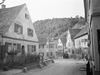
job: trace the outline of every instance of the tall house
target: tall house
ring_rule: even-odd
[[[24,51],[27,55],[27,53],[32,54],[36,52],[38,52],[38,41],[37,36],[35,32],[34,25],[33,27],[32,21],[27,8],[26,4],[22,4],[24,5],[14,6],[16,7],[6,8],[0,9],[0,52],[2,53],[1,49],[2,50],[4,49],[6,51],[4,52],[9,52],[13,50],[16,51],[14,50],[19,50],[17,51],[22,52],[22,47],[24,47]],[[2,45],[3,46],[5,47],[2,49]]]
[[[93,72],[93,75],[99,75],[100,73],[100,0],[84,0],[85,15],[86,21],[89,25],[89,33],[88,31],[89,35],[89,39],[88,37],[89,41],[89,44],[90,50],[89,54],[91,59],[90,61],[91,63],[89,64],[93,66],[91,68]]]

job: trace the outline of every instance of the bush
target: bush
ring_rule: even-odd
[[[5,65],[11,67],[15,67],[22,66],[22,67],[26,66],[30,64],[34,64],[40,61],[37,61],[38,57],[37,55],[27,54],[28,55],[23,55],[17,56],[17,55],[12,58],[9,56],[8,55],[9,61],[7,58],[7,63],[6,61]]]

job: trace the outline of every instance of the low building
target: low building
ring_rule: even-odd
[[[39,43],[39,48],[38,52],[41,54],[43,54],[45,60],[47,57],[47,50],[46,45],[47,39],[43,37],[38,37]]]
[[[53,39],[48,39],[46,44],[46,48],[47,56],[50,58],[56,58],[57,45],[57,41]]]

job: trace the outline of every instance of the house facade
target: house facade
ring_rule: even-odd
[[[75,50],[76,48],[75,54],[80,56],[80,58],[84,58],[88,56],[88,50],[89,52],[88,43],[88,33],[89,25],[86,25],[82,28],[84,29],[80,29],[82,30],[74,37],[75,46]]]
[[[71,55],[75,53],[73,53],[75,49],[74,37],[75,37],[78,32],[79,34],[80,29],[73,29],[69,28],[67,32],[66,41],[67,39],[66,44],[66,50],[70,56]]]
[[[88,37],[88,34],[86,34],[80,37],[76,38],[75,39],[75,48],[78,48],[76,49],[80,48],[84,48],[88,47],[88,39],[87,41]]]
[[[39,42],[39,46],[38,53],[43,55],[43,58],[46,59],[47,59],[47,52],[46,43],[47,39],[43,37],[41,38],[42,37],[38,37]]]
[[[100,73],[100,0],[84,0],[84,4],[85,14],[86,21],[89,25],[89,33],[88,31],[89,35],[89,39],[88,37],[89,43],[89,53],[88,53],[91,60],[89,60],[90,64],[89,62],[90,66],[90,67],[92,74],[93,75],[99,75]]]
[[[3,49],[1,48],[0,50],[2,54],[2,50],[4,49],[5,51],[5,53],[9,53],[11,51],[17,51],[22,52],[22,47],[24,47],[24,50],[25,54],[35,54],[33,53],[38,52],[38,42],[37,35],[36,35],[34,27],[32,23],[31,18],[29,14],[28,10],[26,6],[26,4],[22,4],[24,5],[21,5],[9,8],[0,9],[0,17],[1,15],[0,22],[0,47],[4,46],[4,48]]]
[[[46,50],[45,50],[47,53],[47,57],[50,58],[56,58],[57,45],[57,41],[53,39],[48,39],[50,40],[47,40],[46,46]]]
[[[89,26],[87,25],[74,37],[75,47],[75,48],[79,49],[77,48],[88,48],[88,30]]]
[[[74,47],[73,42],[71,38],[71,34],[69,30],[68,29],[66,40],[67,38],[66,46],[68,49],[72,49]]]

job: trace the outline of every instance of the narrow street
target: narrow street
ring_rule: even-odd
[[[55,63],[54,64],[50,64],[50,65],[40,70],[40,69],[28,71],[27,73],[22,73],[16,75],[86,75],[85,70],[82,70],[83,67],[85,62],[83,61],[79,61],[78,59],[78,61],[70,59],[61,59],[59,60],[55,60]]]

